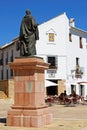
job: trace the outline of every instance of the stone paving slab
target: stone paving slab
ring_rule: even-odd
[[[55,120],[57,119],[53,120],[53,123],[44,127],[38,128],[33,128],[19,127],[13,127],[5,126],[2,124],[0,124],[0,130],[85,130],[83,129],[87,130],[87,121],[85,120],[79,120],[81,121],[75,120]]]

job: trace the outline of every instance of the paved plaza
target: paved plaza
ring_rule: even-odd
[[[11,105],[12,105],[12,101],[7,99],[5,100],[0,100],[0,130],[87,130],[87,105],[85,104],[80,104],[73,106],[67,106],[56,104],[54,104],[51,106],[49,108],[53,115],[53,120],[51,124],[40,128],[34,128],[18,127],[12,127],[6,126],[5,122],[6,120],[7,112]]]

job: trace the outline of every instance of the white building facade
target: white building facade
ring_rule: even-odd
[[[69,41],[67,47],[67,78],[66,83],[67,87],[65,88],[67,88],[67,92],[70,93],[72,92],[72,90],[76,91],[76,93],[85,97],[86,97],[87,93],[87,64],[86,60],[87,54],[87,45],[86,40],[87,32],[84,31],[80,29],[76,28],[74,27],[76,26],[70,26],[69,37]]]
[[[50,95],[58,95],[63,91],[66,89],[67,93],[67,94],[71,94],[73,90],[79,95],[86,97],[87,93],[87,65],[86,61],[87,53],[87,47],[86,38],[87,32],[83,30],[76,28],[75,25],[74,19],[70,19],[70,21],[65,13],[62,14],[40,25],[39,26],[39,39],[36,44],[37,56],[41,57],[45,60],[43,61],[50,63],[49,69],[45,71],[45,79],[49,81],[50,83],[54,83],[57,85],[48,85],[46,89],[47,89],[47,94]],[[1,47],[0,50],[0,80],[4,80],[8,79],[13,78],[12,69],[11,71],[8,65],[7,62],[11,62],[16,57],[20,57],[20,52],[21,51],[17,50],[18,39],[14,39],[11,43]]]

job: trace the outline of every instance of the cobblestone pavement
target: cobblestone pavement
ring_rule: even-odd
[[[53,120],[51,124],[40,128],[34,128],[18,127],[10,127],[5,125],[6,118],[8,109],[9,109],[13,102],[12,100],[0,100],[0,130],[87,130],[87,105],[80,105],[80,104],[73,106],[69,106],[67,107],[63,105],[54,104],[50,107],[49,108],[51,112],[53,115]]]

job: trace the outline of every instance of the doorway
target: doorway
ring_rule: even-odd
[[[50,86],[46,88],[47,95],[58,95],[58,86]]]
[[[79,90],[79,92],[80,96],[84,96],[84,85],[80,85]]]

